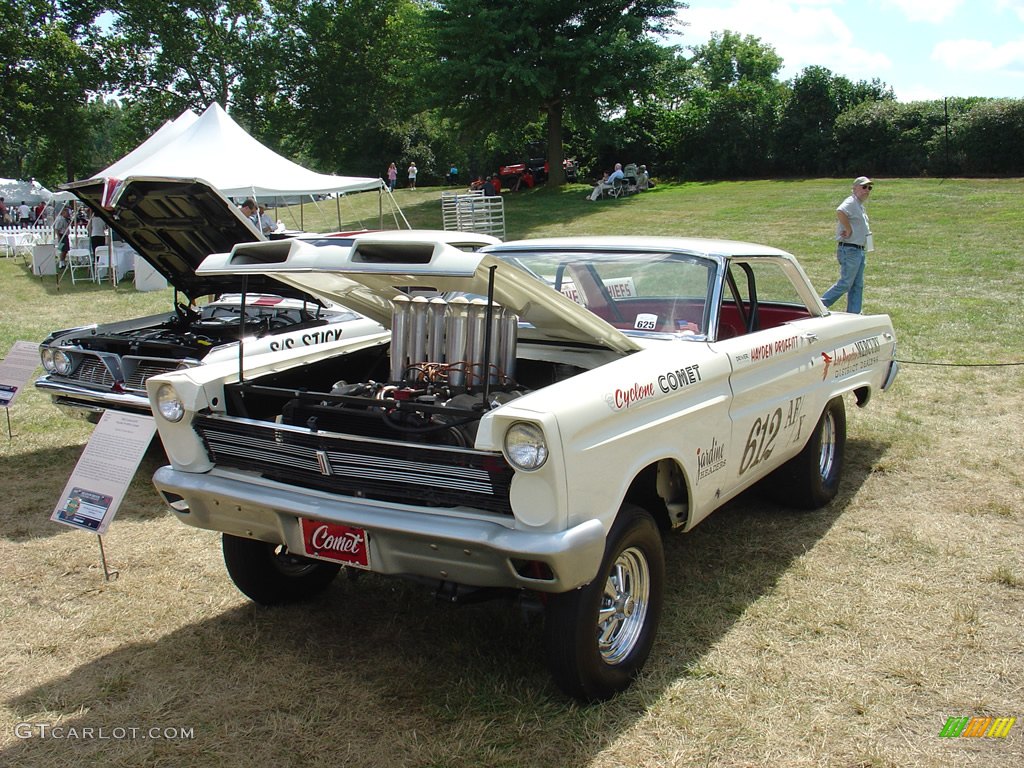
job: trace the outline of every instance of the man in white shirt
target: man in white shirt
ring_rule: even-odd
[[[624,178],[624,174],[621,163],[616,163],[613,171],[608,177],[597,184],[588,199],[595,201],[602,195],[605,190],[613,188],[616,180],[620,180]]]
[[[847,293],[847,312],[860,313],[862,308],[864,276],[866,261],[866,253],[873,250],[873,243],[867,214],[864,205],[873,187],[873,183],[869,178],[861,176],[854,181],[852,192],[836,209],[836,224],[837,258],[840,268],[840,278],[822,295],[822,303],[828,308],[843,295]]]

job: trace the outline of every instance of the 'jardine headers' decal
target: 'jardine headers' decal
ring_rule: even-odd
[[[724,444],[718,442],[716,437],[713,436],[710,446],[698,447],[696,451],[698,469],[697,476],[697,484],[707,477],[724,468],[727,463]]]

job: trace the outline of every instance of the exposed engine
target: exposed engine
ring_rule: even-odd
[[[312,402],[310,397],[296,397],[285,405],[281,419],[284,423],[361,435],[466,447],[473,445],[479,419],[485,411],[521,395],[525,391],[515,380],[518,316],[482,299],[401,297],[395,301],[388,378],[387,382],[338,380],[330,390],[331,397]]]
[[[284,311],[248,309],[243,326],[239,321],[240,307],[236,305],[209,305],[199,312],[179,303],[174,315],[159,325],[113,333],[104,333],[85,335],[64,342],[80,345],[81,349],[125,355],[150,355],[177,359],[192,358],[201,359],[213,347],[237,340],[242,336],[261,336],[278,329],[289,327],[299,322],[310,322],[310,314],[296,310]]]

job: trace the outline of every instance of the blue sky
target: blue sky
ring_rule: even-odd
[[[781,79],[789,79],[809,65],[819,65],[855,81],[878,78],[893,88],[899,101],[931,100],[949,96],[978,96],[1024,98],[1024,0],[684,0],[690,6],[679,15],[687,24],[671,42],[687,46],[705,43],[712,32],[725,30],[754,35],[770,46],[784,59]]]

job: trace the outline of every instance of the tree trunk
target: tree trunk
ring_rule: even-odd
[[[563,103],[559,100],[547,105],[548,138],[547,157],[549,178],[548,183],[555,186],[565,185],[565,176],[563,166],[562,126],[563,114]]]

